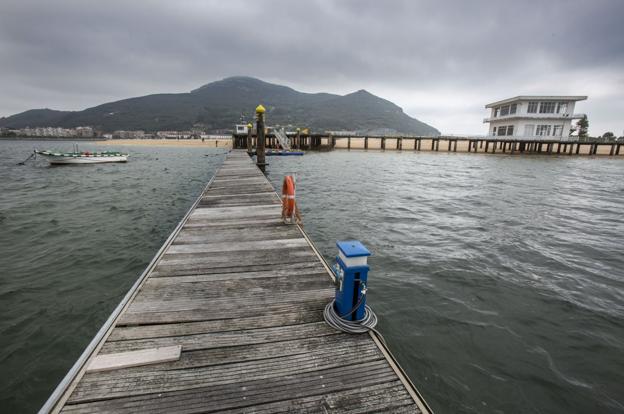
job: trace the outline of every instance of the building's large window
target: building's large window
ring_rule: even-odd
[[[561,137],[563,132],[563,125],[555,125],[553,128],[553,136],[557,136]]]
[[[537,125],[536,130],[536,136],[550,136],[551,129],[551,125]]]
[[[496,136],[497,132],[497,127],[493,127],[493,130],[492,135],[495,136]]]
[[[532,137],[534,134],[535,125],[529,124],[528,123],[525,127],[524,136],[528,137]]]
[[[528,105],[527,112],[530,113],[537,113],[538,103],[539,102],[529,102]]]
[[[555,111],[556,103],[554,102],[541,102],[540,105],[539,109],[539,113],[554,113]]]
[[[503,116],[508,115],[509,113],[510,108],[509,105],[505,105],[500,107],[500,115]]]
[[[507,134],[508,136],[512,136],[514,131],[514,126],[512,125],[508,126],[507,127]]]
[[[494,117],[498,117],[499,113],[499,109],[497,106],[494,110]]]
[[[556,113],[560,113],[564,114],[567,113],[567,103],[565,102],[559,102],[557,105]]]
[[[510,107],[510,114],[516,114],[517,110],[517,104],[511,104]]]
[[[505,136],[506,134],[506,126],[502,126],[498,127],[498,136]]]

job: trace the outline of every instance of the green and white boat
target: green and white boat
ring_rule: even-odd
[[[102,163],[123,162],[127,162],[129,155],[119,152],[114,151],[96,152],[83,151],[65,152],[43,151],[35,150],[35,154],[42,156],[48,160],[52,164],[87,164]]]

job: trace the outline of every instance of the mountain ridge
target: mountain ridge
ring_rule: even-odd
[[[59,111],[51,109],[33,109],[0,119],[0,127],[14,128],[35,127],[64,127],[91,126],[104,132],[111,132],[115,130],[187,130],[195,126],[209,131],[230,129],[243,118],[248,121],[253,118],[253,109],[261,102],[267,109],[267,124],[295,125],[310,128],[314,131],[337,130],[355,130],[359,131],[386,130],[415,135],[440,135],[437,129],[405,114],[400,107],[363,89],[344,95],[340,95],[323,92],[315,93],[300,92],[287,86],[274,84],[246,76],[233,76],[203,85],[186,93],[160,93],[124,99],[95,106],[79,111]]]

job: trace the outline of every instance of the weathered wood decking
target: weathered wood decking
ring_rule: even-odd
[[[269,182],[244,152],[232,151],[193,209],[167,244],[78,373],[60,393],[53,410],[70,413],[119,412],[181,413],[222,412],[274,413],[279,412],[418,412],[427,410],[416,391],[375,335],[354,336],[337,332],[323,322],[322,309],[335,293],[329,271],[299,226],[282,224],[280,200]],[[85,373],[85,368],[95,356],[178,345],[183,348],[179,360],[135,367]]]

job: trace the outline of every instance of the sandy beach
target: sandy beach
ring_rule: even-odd
[[[224,148],[228,149],[232,147],[232,139],[207,139],[203,141],[199,139],[184,140],[162,139],[114,139],[112,140],[107,140],[97,141],[96,143],[100,145],[121,146],[127,145],[130,146],[157,146],[180,147],[191,147],[214,148]]]

